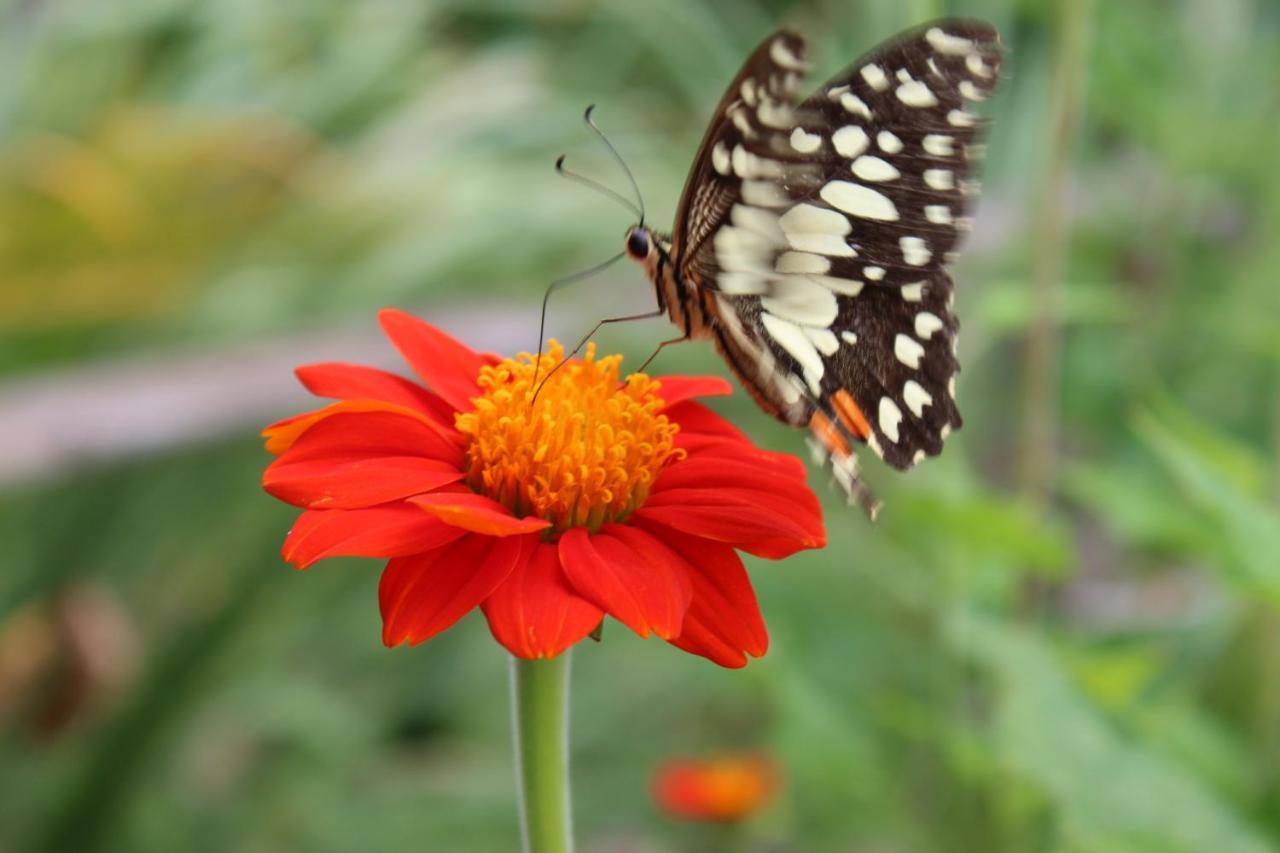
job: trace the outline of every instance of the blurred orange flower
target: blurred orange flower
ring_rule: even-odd
[[[762,756],[722,756],[710,760],[687,759],[672,759],[660,766],[654,778],[653,795],[659,806],[671,816],[687,820],[715,822],[736,822],[751,816],[768,804],[778,787],[779,775],[774,764]]]

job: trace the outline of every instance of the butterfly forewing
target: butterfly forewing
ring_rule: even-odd
[[[864,56],[808,97],[797,114],[802,129],[798,134],[814,162],[821,163],[822,180],[797,201],[810,205],[793,214],[786,235],[791,243],[812,247],[816,233],[839,251],[823,253],[830,261],[829,274],[882,286],[912,285],[944,266],[969,222],[970,209],[978,186],[971,173],[982,152],[976,141],[980,120],[966,109],[968,102],[985,100],[996,84],[1000,63],[997,32],[986,24],[950,20],[910,31]],[[843,215],[850,230],[839,234],[828,211]]]
[[[676,272],[698,292],[722,353],[764,409],[791,424],[810,427],[849,494],[868,500],[857,479],[852,445],[864,441],[893,466],[903,468],[940,451],[947,434],[961,424],[954,398],[956,320],[951,308],[952,282],[945,268],[967,224],[977,185],[972,176],[981,122],[965,106],[985,98],[997,83],[1000,61],[998,35],[989,25],[970,21],[942,21],[906,32],[867,54],[801,102],[796,95],[804,65],[804,42],[786,30],[772,35],[752,54],[720,103],[686,183],[672,240]]]

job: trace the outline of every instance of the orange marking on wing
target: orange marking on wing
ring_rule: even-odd
[[[850,448],[844,438],[827,417],[821,412],[814,412],[809,422],[809,427],[813,433],[834,456],[841,457],[847,456],[850,452]]]
[[[865,415],[855,402],[847,390],[842,389],[833,394],[833,401],[839,418],[844,426],[864,441],[868,439],[872,433],[871,427]]]

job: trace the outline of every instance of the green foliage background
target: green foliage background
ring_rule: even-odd
[[[627,215],[551,173],[556,154],[619,182],[578,121],[589,102],[639,176],[656,221],[668,218],[709,109],[749,48],[781,22],[807,32],[819,77],[911,22],[943,12],[988,17],[1010,49],[1004,89],[988,110],[995,119],[978,228],[958,272],[965,426],[942,457],[903,477],[866,464],[889,509],[875,528],[827,494],[828,549],[751,568],[774,641],[769,656],[733,673],[610,626],[574,656],[573,765],[578,833],[583,850],[1263,851],[1280,848],[1280,177],[1280,7],[1270,0],[1129,0],[1063,7],[1045,0],[735,2],[592,0],[280,0],[3,1],[0,23],[0,386],[131,354],[161,361],[182,347],[236,348],[306,329],[321,352],[329,329],[372,331],[374,309],[395,304],[432,316],[518,316],[532,346],[534,309],[546,282],[616,252]],[[4,628],[80,580],[112,590],[141,638],[142,666],[127,690],[51,738],[33,737],[29,719],[40,695],[12,696],[0,725],[0,851],[182,851],[515,850],[517,834],[504,658],[477,616],[419,649],[381,648],[372,561],[335,561],[299,575],[277,559],[292,513],[260,493],[264,455],[252,433],[64,473],[0,492],[0,644],[19,642]],[[780,799],[732,837],[663,818],[647,796],[650,772],[665,755],[765,750],[786,769]],[[1032,270],[1051,251],[1037,225],[1056,206],[1072,226],[1050,319],[1061,340],[1059,368],[1029,379],[1023,355],[1036,306]],[[1058,66],[1084,83],[1065,187],[1053,193],[1054,64],[1071,14],[1090,19],[1079,62]],[[638,270],[618,267],[553,304],[554,328],[568,338],[646,288]],[[1018,450],[1028,439],[1023,395],[1038,382],[1057,401],[1058,454],[1044,483],[1019,482]],[[765,444],[799,453],[802,439],[771,424],[741,394],[720,408]],[[600,342],[637,362],[666,331],[653,324],[609,331]],[[724,372],[706,346],[664,353],[661,372]]]

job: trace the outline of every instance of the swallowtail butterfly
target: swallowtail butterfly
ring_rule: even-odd
[[[903,470],[940,451],[948,434],[962,424],[955,395],[957,321],[952,309],[952,281],[946,269],[962,234],[970,227],[969,211],[978,190],[971,173],[982,152],[977,140],[982,122],[965,107],[988,96],[999,80],[1000,37],[990,25],[970,20],[944,20],[907,31],[874,49],[802,101],[797,94],[806,68],[803,39],[785,29],[770,36],[752,53],[717,107],[689,173],[670,236],[638,223],[626,231],[626,253],[643,266],[656,291],[658,306],[684,334],[676,340],[709,338],[762,409],[788,424],[809,429],[814,450],[830,463],[838,484],[874,516],[879,506],[859,479],[854,448],[863,442],[893,467]]]

